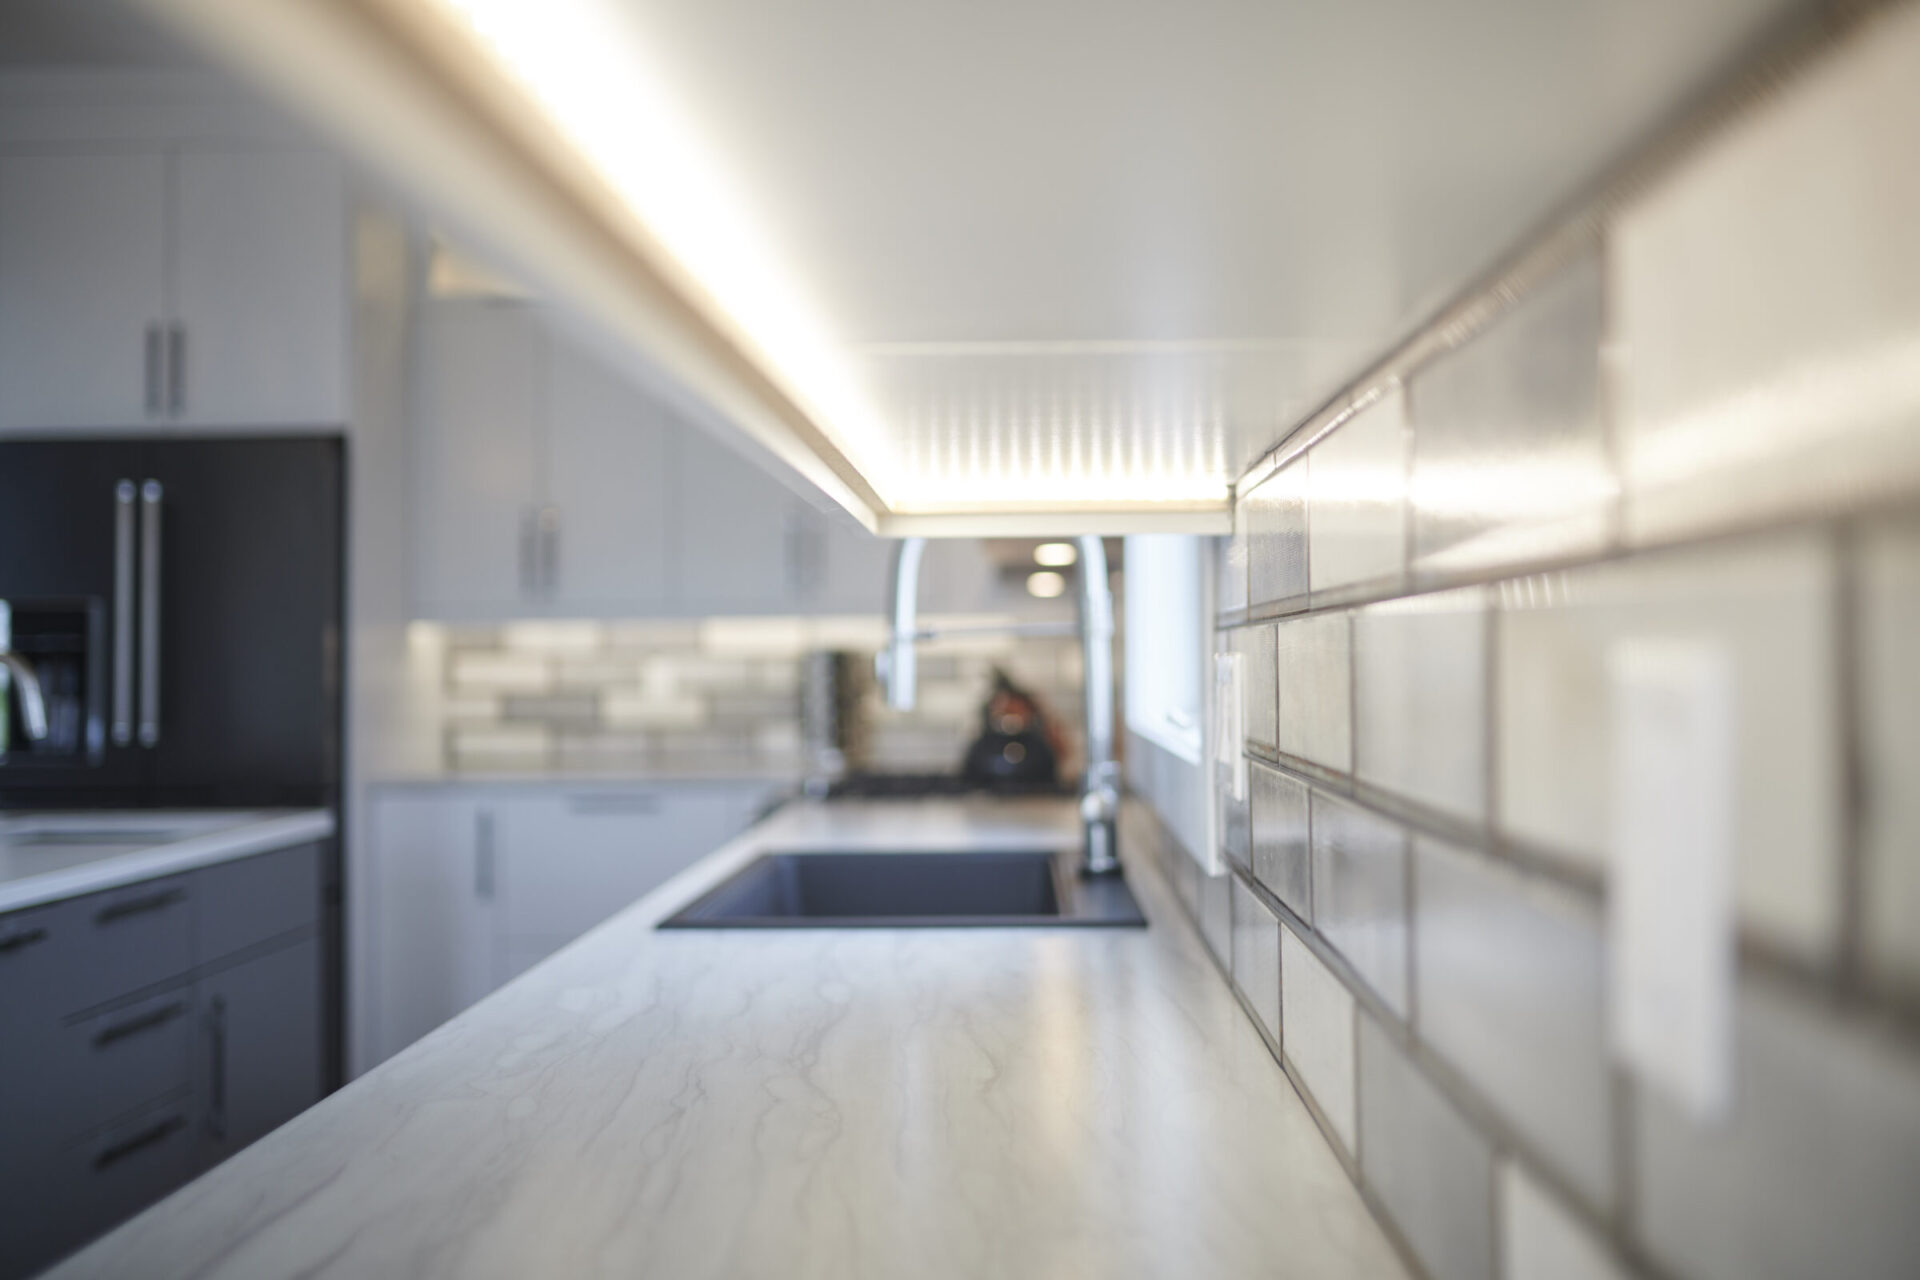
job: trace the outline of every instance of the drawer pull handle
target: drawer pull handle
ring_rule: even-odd
[[[126,1038],[161,1026],[184,1014],[187,1010],[183,1002],[175,1002],[149,1011],[103,1029],[93,1037],[94,1049],[104,1049]]]
[[[138,897],[125,899],[102,908],[95,915],[96,925],[106,925],[127,917],[163,909],[184,900],[186,895],[184,889],[175,888]]]
[[[42,927],[31,928],[0,939],[0,954],[16,951],[46,939],[47,931]]]
[[[186,1127],[186,1121],[183,1115],[173,1114],[122,1140],[101,1150],[92,1161],[95,1171],[102,1171],[123,1159],[151,1146],[158,1144],[174,1133]]]
[[[212,1000],[209,1015],[209,1028],[211,1053],[209,1099],[207,1126],[209,1134],[216,1139],[225,1139],[227,1135],[227,1012],[224,997],[216,995]]]

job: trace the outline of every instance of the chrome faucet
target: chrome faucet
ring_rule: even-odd
[[[0,665],[12,673],[14,683],[18,689],[23,721],[28,737],[33,740],[44,740],[49,732],[44,697],[37,675],[32,665],[8,647],[0,646]]]
[[[1085,753],[1079,808],[1083,831],[1082,870],[1092,876],[1117,872],[1117,817],[1119,805],[1119,770],[1113,757],[1114,727],[1113,664],[1114,614],[1103,539],[1097,536],[1078,537],[1080,593],[1077,627],[1045,622],[991,627],[950,628],[939,632],[916,625],[918,576],[926,539],[904,538],[895,545],[889,605],[891,632],[888,647],[876,656],[876,671],[891,708],[909,710],[915,705],[917,680],[915,642],[944,634],[994,632],[1033,635],[1079,634],[1083,654]]]

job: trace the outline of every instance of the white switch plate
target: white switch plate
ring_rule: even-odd
[[[1611,1036],[1615,1056],[1692,1116],[1705,1121],[1725,1115],[1731,1103],[1733,1080],[1732,1014],[1735,962],[1732,884],[1735,833],[1736,699],[1732,660],[1724,645],[1712,641],[1636,639],[1617,643],[1608,654],[1612,709],[1611,818],[1608,894]]]

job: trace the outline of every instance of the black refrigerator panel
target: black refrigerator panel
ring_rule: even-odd
[[[72,733],[24,743],[17,715],[0,768],[0,806],[130,805],[167,807],[321,805],[337,799],[340,752],[340,673],[344,444],[337,436],[0,443],[0,600],[7,600],[16,645],[68,702],[64,724],[71,725],[78,704],[90,708],[94,727],[79,752]]]
[[[331,803],[337,795],[340,723],[342,446],[336,438],[167,441],[147,446],[145,479],[158,484],[159,569],[154,601],[142,603],[157,619],[159,685],[143,684],[158,700],[141,706],[141,723],[152,743],[151,802],[168,806],[315,805]]]
[[[152,758],[133,740],[133,664],[136,635],[137,488],[143,463],[141,445],[114,441],[11,441],[0,443],[0,601],[4,601],[9,645],[35,666],[46,695],[51,731],[44,741],[27,738],[17,695],[0,696],[0,804],[133,803],[147,783]]]

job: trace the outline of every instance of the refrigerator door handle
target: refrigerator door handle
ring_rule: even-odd
[[[170,415],[176,417],[182,415],[186,407],[186,383],[187,371],[186,330],[182,323],[176,321],[169,325],[167,333],[167,362],[168,408]]]
[[[111,738],[114,745],[125,746],[131,743],[133,734],[133,693],[135,564],[135,509],[136,487],[132,479],[122,479],[116,483],[114,494],[115,547],[113,613]]]
[[[141,487],[141,532],[139,742],[144,747],[156,746],[160,736],[160,667],[162,487],[158,481],[148,478]]]
[[[162,326],[158,322],[148,324],[145,333],[145,358],[144,377],[145,407],[148,417],[157,417],[163,412],[163,339]]]

